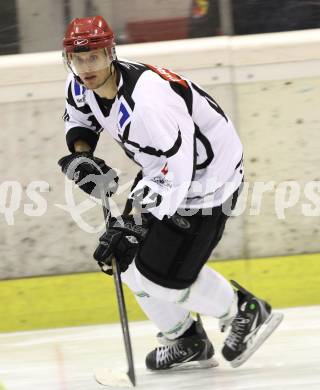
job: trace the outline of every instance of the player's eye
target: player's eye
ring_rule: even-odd
[[[80,57],[75,57],[74,60],[75,63],[78,64],[83,64],[84,62],[84,60]]]
[[[92,63],[98,61],[98,56],[96,55],[91,55],[89,59],[90,62]]]

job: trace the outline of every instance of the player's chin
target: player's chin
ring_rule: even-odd
[[[88,76],[86,77],[81,77],[81,79],[83,83],[87,89],[95,89],[99,83],[98,82],[97,76]]]
[[[88,90],[93,90],[97,88],[93,85],[87,83],[83,83],[85,88]]]

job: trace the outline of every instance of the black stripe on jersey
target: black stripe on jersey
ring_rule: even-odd
[[[196,173],[197,168],[196,166],[197,156],[196,139],[196,135],[194,132],[193,143],[193,166],[191,182],[193,181]],[[195,124],[195,128],[196,130],[196,126]],[[191,187],[191,184],[190,185]]]
[[[88,115],[87,121],[90,122],[91,122],[91,127],[95,128],[93,129],[95,130],[91,129],[90,130],[97,132],[95,133],[99,133],[104,130],[103,129],[103,128],[98,121],[94,115],[93,114],[89,116]]]
[[[211,192],[200,196],[186,197],[187,201],[188,200],[203,199],[207,197],[215,194],[215,192]]]
[[[80,139],[86,142],[90,147],[92,152],[95,150],[97,143],[99,139],[99,134],[87,128],[81,127],[74,127],[70,129],[69,130],[66,135],[66,141],[68,148],[72,154],[73,153],[75,152],[74,145],[75,142]]]
[[[243,161],[243,153],[239,162],[238,162],[235,168],[235,170],[240,166]]]
[[[210,142],[204,134],[200,131],[199,127],[195,124],[195,138],[197,139],[201,142],[205,149],[207,157],[206,158],[201,164],[196,165],[196,169],[198,170],[206,168],[212,161],[214,157],[214,153],[211,145]]]
[[[175,93],[182,97],[183,101],[184,100],[188,110],[189,115],[192,116],[193,106],[193,97],[192,92],[190,87],[186,88],[180,84],[175,82],[170,81],[169,83],[171,87]]]
[[[68,122],[70,120],[70,116],[67,111],[67,110],[66,108],[62,117],[62,119],[66,122]]]
[[[149,70],[145,65],[141,64],[133,63],[125,61],[117,61],[113,64],[118,72],[121,73],[123,79],[123,83],[118,91],[118,98],[124,95],[125,100],[129,105],[132,111],[134,110],[135,103],[132,98],[132,94],[137,82],[141,76],[145,71]]]
[[[225,114],[221,107],[218,104],[210,95],[193,83],[191,81],[192,88],[193,88],[202,96],[206,99],[209,105],[218,113],[222,116],[223,116],[227,123],[228,121],[228,119]]]
[[[193,102],[193,98],[191,89],[187,82],[180,77],[179,75],[174,73],[167,69],[162,69],[155,67],[150,65],[145,65],[147,69],[155,73],[164,80],[167,81],[174,92],[183,98],[187,107],[189,115],[192,116]],[[172,81],[170,76],[172,76],[176,81]],[[161,69],[165,72],[161,74]]]
[[[74,100],[72,92],[72,82],[70,82],[68,89],[67,99],[67,103],[76,109],[84,114],[90,114],[91,112],[91,108],[86,104],[80,107],[78,106]]]
[[[144,147],[137,143],[138,142],[131,141],[128,139],[129,131],[129,125],[128,125],[125,130],[123,134],[123,136],[118,135],[123,143],[123,144],[127,144],[132,146],[136,148],[141,152],[151,155],[159,157],[164,156],[167,158],[171,157],[175,154],[177,153],[181,146],[182,142],[181,132],[179,128],[178,131],[178,135],[176,140],[174,144],[171,148],[166,151],[162,151],[161,149],[156,149],[150,146],[146,146]]]
[[[135,155],[132,151],[125,147],[124,143],[117,141],[116,141],[123,150],[129,159],[131,160],[139,166],[142,167],[141,164],[134,159]]]

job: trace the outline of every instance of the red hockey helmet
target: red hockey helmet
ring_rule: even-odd
[[[115,54],[114,49],[115,43],[114,38],[114,34],[104,18],[101,16],[92,16],[94,17],[77,18],[73,19],[68,25],[63,42],[64,50],[66,54],[93,50],[98,49],[105,48],[110,56],[115,60]]]

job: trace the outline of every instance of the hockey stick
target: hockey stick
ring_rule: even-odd
[[[103,369],[96,371],[95,376],[98,383],[108,386],[135,386],[136,382],[132,348],[131,342],[126,308],[121,279],[119,266],[114,257],[112,259],[112,269],[113,273],[117,299],[119,314],[122,330],[124,343],[128,365],[128,370],[126,375],[122,375],[118,373],[115,373],[108,369]],[[102,185],[100,191],[106,231],[108,231],[109,225],[109,221],[111,214],[109,203]],[[128,380],[129,377],[130,383]]]

